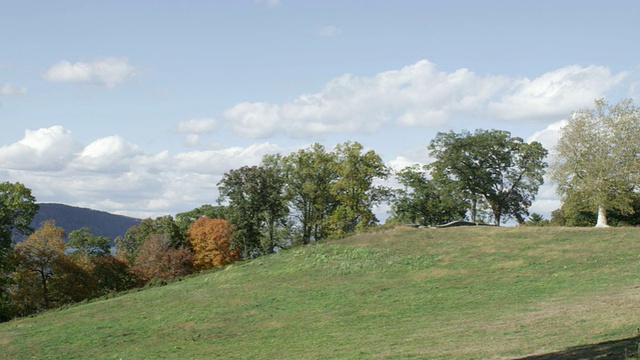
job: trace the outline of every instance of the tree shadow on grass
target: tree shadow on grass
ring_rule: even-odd
[[[631,338],[609,341],[596,344],[584,345],[573,347],[563,350],[551,353],[523,357],[515,360],[567,360],[590,359],[637,359],[638,353],[638,345],[640,342],[640,336],[636,336]]]

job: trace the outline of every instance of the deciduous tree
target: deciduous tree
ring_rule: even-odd
[[[283,183],[278,179],[279,173],[263,166],[246,166],[226,172],[218,185],[220,196],[219,202],[228,201],[228,219],[234,226],[234,235],[232,241],[233,247],[241,253],[242,258],[248,258],[261,253],[268,253],[273,252],[273,244],[269,242],[269,227],[277,214],[286,214],[283,208],[281,212],[278,207],[284,208],[286,204],[282,201],[283,191]]]
[[[129,264],[132,265],[136,258],[139,252],[141,247],[151,235],[161,236],[169,241],[169,245],[176,249],[182,246],[188,246],[188,242],[184,233],[175,222],[172,216],[168,215],[158,217],[154,219],[149,218],[142,220],[140,224],[133,226],[125,233],[124,237],[119,237],[115,239],[116,247],[116,252],[117,256],[124,260]]]
[[[33,230],[30,225],[39,208],[35,201],[35,197],[31,195],[31,190],[20,183],[1,182],[0,185],[0,272],[6,266],[11,248],[12,236],[14,232],[24,235],[32,234]]]
[[[397,190],[392,202],[391,206],[393,217],[404,222],[427,226],[438,225],[450,222],[456,220],[463,220],[468,209],[468,205],[462,197],[445,188],[439,188],[437,184],[428,177],[426,169],[422,168],[418,165],[405,168],[396,174],[397,181],[404,187]]]
[[[473,134],[467,131],[443,133],[438,133],[435,139],[429,144],[430,155],[436,159],[430,166],[435,180],[447,186],[451,185],[471,203],[471,221],[476,221],[478,204],[483,200],[488,203],[492,211],[495,225],[499,225],[503,219],[514,218],[521,224],[528,214],[528,209],[543,182],[543,177],[547,164],[543,161],[548,152],[537,142],[527,143],[519,137],[512,137],[508,131],[492,130],[476,130]]]
[[[99,294],[105,294],[123,291],[130,289],[138,285],[142,285],[140,279],[135,278],[126,262],[111,255],[106,255],[104,256],[98,256],[91,258],[92,266],[93,264],[92,273],[95,278]]]
[[[575,208],[574,212],[585,211],[597,211],[597,227],[607,226],[607,210],[617,210],[624,214],[633,213],[633,193],[637,191],[640,184],[640,124],[640,110],[631,99],[624,99],[612,106],[604,100],[595,100],[595,107],[576,111],[570,118],[567,125],[562,128],[556,151],[555,161],[552,167],[552,178],[557,184],[557,190],[564,204]]]
[[[188,238],[194,253],[194,266],[199,270],[204,270],[224,266],[239,260],[238,250],[231,249],[231,239],[233,234],[232,227],[226,220],[220,219],[214,219],[204,216],[194,221],[188,231]]]
[[[35,203],[36,199],[32,195],[30,190],[20,183],[1,182],[0,185],[0,320],[8,320],[14,316],[14,308],[7,292],[12,281],[11,274],[14,269],[12,263],[12,236],[15,234],[30,235],[33,231],[30,225],[34,216],[38,213],[39,206]]]
[[[14,247],[15,255],[17,259],[18,268],[36,275],[39,282],[39,290],[43,308],[50,308],[51,298],[49,291],[50,280],[54,274],[54,263],[64,256],[65,247],[64,238],[65,234],[63,229],[56,226],[53,220],[43,222],[39,228],[23,242],[17,243]]]
[[[132,270],[136,276],[146,283],[156,278],[164,280],[174,279],[173,278],[187,275],[193,272],[193,255],[190,249],[184,246],[176,248],[172,246],[172,240],[166,235],[159,235],[151,234],[141,246],[132,267]]]
[[[311,147],[300,150],[287,156],[283,160],[283,166],[286,179],[286,198],[289,202],[292,211],[292,215],[299,224],[299,241],[303,244],[324,239],[328,234],[328,227],[327,220],[336,206],[336,199],[332,189],[338,178],[336,155],[326,151],[322,145],[315,143]]]
[[[387,179],[390,174],[390,170],[385,165],[380,156],[372,150],[364,151],[364,147],[358,142],[346,142],[336,146],[335,150],[337,161],[337,169],[338,178],[332,187],[332,192],[338,202],[330,217],[329,222],[331,223],[332,231],[335,235],[342,235],[377,224],[378,220],[373,212],[373,207],[389,199],[391,192],[389,188],[374,184],[375,181]]]

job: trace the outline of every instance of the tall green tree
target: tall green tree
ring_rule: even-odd
[[[14,312],[12,302],[7,293],[8,287],[12,281],[11,273],[13,269],[12,252],[12,236],[15,234],[29,235],[34,231],[30,225],[34,217],[37,213],[39,209],[35,197],[31,195],[31,190],[20,183],[1,182],[0,185],[0,321],[9,319],[14,316]]]
[[[228,220],[234,225],[234,231],[232,243],[241,254],[241,258],[248,258],[261,253],[269,253],[274,251],[274,244],[269,237],[271,223],[277,221],[278,214],[284,214],[285,204],[282,200],[283,192],[282,182],[276,178],[280,175],[276,170],[262,166],[246,166],[226,172],[218,185],[220,195],[219,202],[228,201]]]
[[[597,211],[597,227],[607,227],[607,211],[611,209],[626,214],[633,213],[633,193],[637,191],[640,184],[640,124],[640,108],[630,99],[624,99],[613,105],[602,99],[595,101],[595,107],[576,111],[570,118],[567,125],[563,127],[556,149],[555,161],[552,167],[551,177],[557,184],[557,190],[564,203],[574,207],[576,211]]]
[[[280,244],[280,238],[283,233],[283,229],[288,225],[287,220],[289,213],[288,203],[285,196],[285,186],[286,182],[283,157],[279,154],[265,155],[262,160],[261,166],[264,170],[264,182],[263,186],[265,190],[265,202],[264,206],[266,227],[266,235],[263,239],[262,249],[266,253],[273,253]]]
[[[528,214],[528,210],[539,188],[543,183],[543,177],[547,164],[543,161],[548,152],[537,142],[526,143],[522,138],[512,136],[508,131],[494,130],[476,130],[474,134],[468,131],[443,133],[438,133],[435,139],[429,144],[430,155],[436,159],[431,165],[433,178],[446,186],[452,186],[470,202],[472,221],[476,221],[478,204],[485,200],[493,213],[494,224],[499,225],[503,219],[515,218],[521,224]]]
[[[24,235],[30,235],[34,230],[30,225],[39,208],[35,201],[35,197],[31,195],[31,190],[20,183],[1,182],[0,185],[0,271],[4,268],[7,263],[11,249],[12,237],[15,232]]]
[[[427,167],[421,167],[417,164],[403,169],[396,174],[396,178],[403,188],[396,190],[391,206],[393,218],[406,222],[426,226],[438,225],[457,220],[464,220],[468,205],[466,201],[449,189],[439,187],[437,183],[428,178]]]
[[[335,150],[337,161],[337,168],[338,180],[333,184],[332,191],[337,201],[337,206],[333,211],[329,220],[334,235],[341,235],[378,224],[378,220],[373,212],[374,207],[389,199],[392,193],[389,187],[374,184],[378,181],[389,178],[390,171],[385,165],[380,156],[372,150],[365,151],[363,146],[357,142],[346,142],[336,146]]]
[[[285,187],[285,194],[291,208],[291,213],[300,227],[298,238],[301,243],[305,244],[325,238],[328,234],[327,220],[336,206],[336,198],[333,192],[333,187],[338,178],[336,154],[327,151],[322,145],[315,143],[310,148],[302,149],[283,158],[283,172],[286,180]]]

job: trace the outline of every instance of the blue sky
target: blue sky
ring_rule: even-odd
[[[63,203],[139,217],[156,216],[186,211],[218,199],[216,184],[227,170],[257,163],[265,153],[288,153],[318,141],[329,148],[350,139],[378,152],[389,165],[397,169],[410,164],[430,162],[426,147],[438,131],[469,129],[502,129],[552,148],[563,120],[576,110],[591,105],[597,97],[613,102],[626,97],[638,98],[640,74],[638,47],[640,5],[633,1],[241,1],[26,1],[4,3],[0,20],[0,181],[19,181],[31,188],[38,201]],[[546,215],[559,206],[552,183],[544,186],[531,210]]]

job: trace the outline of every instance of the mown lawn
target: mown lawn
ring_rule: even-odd
[[[610,356],[632,356],[640,323],[640,229],[628,228],[591,229],[575,228],[476,228],[426,229],[397,228],[294,249],[193,277],[172,284],[48,313],[39,316],[0,324],[0,358],[7,359],[365,359],[506,359],[530,356],[530,359]]]

